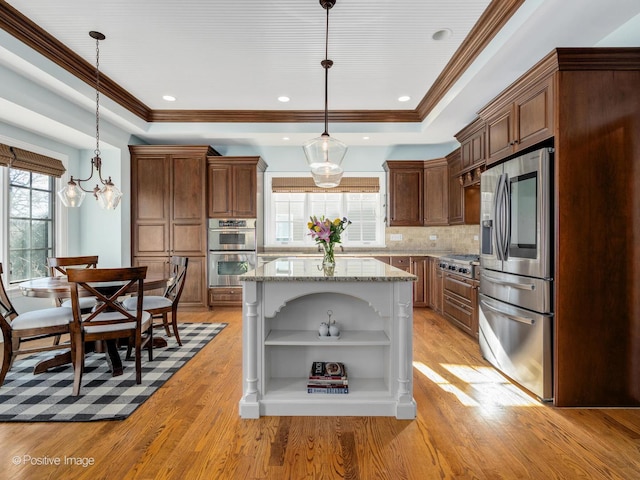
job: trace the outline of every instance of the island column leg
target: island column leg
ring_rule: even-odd
[[[401,302],[397,303],[398,327],[398,384],[396,414],[396,418],[401,419],[414,419],[416,415],[416,405],[412,395],[411,381],[412,369],[412,317],[413,305],[411,299],[407,303]]]
[[[258,365],[258,357],[259,347],[257,342],[258,336],[258,318],[257,285],[255,282],[245,282],[243,289],[243,364],[244,389],[243,396],[240,402],[239,409],[241,418],[259,418]]]

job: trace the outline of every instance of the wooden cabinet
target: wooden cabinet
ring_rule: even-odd
[[[448,225],[448,211],[449,207],[448,194],[449,181],[448,177],[447,160],[443,158],[424,162],[424,202],[423,213],[424,211],[423,225],[427,226]]]
[[[486,155],[485,148],[486,141],[485,126],[485,121],[478,117],[477,119],[455,135],[456,139],[461,143],[460,149],[461,161],[460,170],[463,172],[474,169],[485,164]]]
[[[486,121],[487,159],[487,165],[491,164],[553,136],[554,113],[553,108],[553,78],[548,76],[533,84],[525,85],[518,83],[494,101],[490,106],[479,113]]]
[[[428,306],[438,313],[442,313],[443,285],[443,273],[439,266],[439,259],[435,257],[429,257],[428,262]]]
[[[262,190],[262,174],[268,165],[259,157],[218,157],[209,157],[207,163],[208,207],[208,217],[213,218],[257,218],[259,213],[259,200]]]
[[[461,161],[460,156],[461,154],[460,149],[457,149],[447,156],[448,170],[448,224],[453,225],[464,224],[463,207],[463,187],[459,180],[460,176],[460,169]]]
[[[478,339],[478,317],[477,294],[478,286],[476,281],[450,273],[445,273],[443,276],[443,296],[442,313],[445,318],[469,335]]]
[[[209,298],[209,306],[242,306],[242,289],[241,285],[236,287],[217,287],[209,288],[208,292]]]
[[[383,166],[387,174],[387,186],[388,190],[387,201],[387,226],[422,226],[423,216],[424,166],[422,161],[386,161]]]
[[[207,232],[206,217],[205,186],[207,157],[218,153],[209,146],[157,145],[129,146],[131,157],[131,244],[133,265],[147,265],[153,271],[168,273],[169,259],[172,255],[189,256],[188,273],[180,305],[186,307],[205,307],[207,303],[206,290],[206,257],[207,251],[206,238]]]
[[[411,264],[410,272],[418,277],[418,281],[414,282],[413,303],[414,307],[425,307],[429,306],[429,257],[416,257],[412,256],[410,260]]]
[[[435,159],[424,161],[386,161],[383,166],[387,174],[387,185],[388,189],[387,204],[387,226],[405,226],[444,225],[448,224],[448,196],[447,167],[446,159]]]

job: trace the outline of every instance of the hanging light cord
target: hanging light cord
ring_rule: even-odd
[[[111,177],[110,176],[106,182],[101,175],[101,154],[99,145],[100,141],[100,116],[99,111],[100,91],[99,46],[99,41],[105,39],[105,36],[99,32],[94,32],[90,32],[90,36],[96,40],[96,66],[95,70],[96,78],[96,108],[95,112],[96,126],[96,146],[94,152],[94,156],[91,160],[92,167],[89,177],[82,179],[76,179],[71,175],[71,182],[76,183],[83,191],[92,193],[97,197],[97,192],[100,190],[98,184],[92,190],[88,190],[82,187],[82,182],[87,182],[93,177],[94,169],[97,171],[100,183],[104,185],[112,185]]]
[[[324,131],[323,136],[329,136],[328,129],[328,72],[329,68],[333,65],[333,61],[328,58],[328,45],[329,23],[329,11],[333,6],[335,2],[327,1],[322,2],[322,6],[326,11],[326,21],[325,44],[325,59],[320,63],[325,70],[325,95],[324,118]]]
[[[99,58],[99,37],[96,36],[96,115],[95,113],[96,121],[96,148],[94,152],[96,157],[100,158],[100,150],[99,145],[100,137],[99,124],[100,120],[99,111],[100,89],[100,81]]]

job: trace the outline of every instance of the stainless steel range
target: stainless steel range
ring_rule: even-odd
[[[439,258],[439,268],[444,271],[451,272],[464,277],[476,280],[479,280],[480,275],[479,260],[479,255],[469,254],[449,254]]]

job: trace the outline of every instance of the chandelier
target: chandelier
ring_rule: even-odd
[[[344,171],[341,166],[342,161],[347,150],[347,146],[340,141],[330,136],[328,132],[328,70],[333,65],[333,61],[328,58],[329,11],[335,4],[337,0],[319,0],[320,5],[326,10],[325,59],[320,62],[325,71],[325,94],[324,117],[324,131],[321,136],[313,139],[305,143],[303,147],[315,184],[320,187],[327,188],[338,187]]]
[[[82,179],[71,177],[67,185],[58,192],[58,195],[65,207],[80,207],[87,193],[92,192],[101,208],[108,209],[115,209],[118,205],[123,194],[113,183],[110,176],[106,181],[103,179],[101,170],[102,164],[99,145],[100,141],[99,126],[100,119],[99,112],[99,90],[100,84],[99,61],[99,41],[106,38],[102,33],[90,30],[89,35],[96,40],[96,109],[95,113],[96,123],[96,147],[94,152],[95,156],[91,160],[91,171],[89,177]],[[101,187],[98,183],[93,190],[88,190],[82,187],[82,182],[87,182],[92,179],[94,172],[94,168],[97,173]]]

